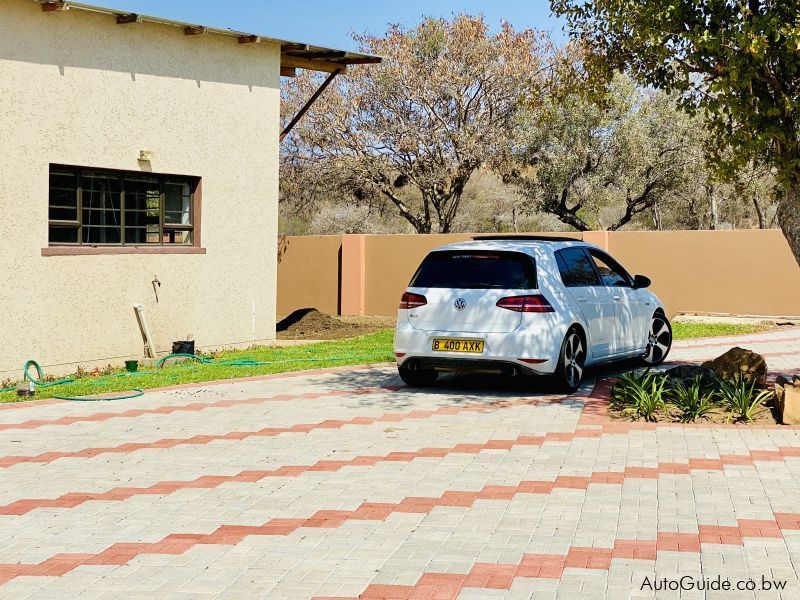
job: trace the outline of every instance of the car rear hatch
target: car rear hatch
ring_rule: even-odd
[[[511,332],[519,327],[523,313],[496,306],[501,299],[530,293],[536,289],[536,269],[533,257],[518,252],[471,250],[436,251],[428,255],[412,279],[409,291],[424,296],[426,304],[407,310],[408,321],[415,329],[463,334]]]

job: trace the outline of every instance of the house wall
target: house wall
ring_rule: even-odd
[[[279,94],[279,46],[272,43],[238,45],[236,38],[212,35],[185,36],[181,28],[152,24],[117,25],[112,17],[80,11],[43,12],[38,3],[27,0],[0,0],[0,332],[0,379],[17,375],[25,358],[34,358],[46,366],[47,373],[67,372],[76,366],[112,362],[143,355],[143,343],[133,309],[134,302],[143,304],[160,351],[169,350],[172,341],[192,335],[199,347],[237,346],[275,339]],[[202,177],[202,250],[192,254],[111,254],[92,256],[42,256],[48,245],[48,175],[50,163]],[[140,148],[153,151],[151,163],[138,162]],[[152,282],[155,276],[162,283],[156,294]]]
[[[767,316],[800,316],[800,268],[780,230],[734,230],[736,231],[594,232],[557,234],[582,239],[606,249],[632,273],[648,275],[653,281],[652,289],[663,301],[669,313],[710,313]],[[362,315],[395,316],[399,299],[423,257],[432,249],[443,244],[472,239],[472,234],[449,234],[445,235],[383,235],[343,236],[338,246],[326,237],[284,238],[291,256],[292,246],[302,248],[302,255],[281,267],[278,283],[281,315],[285,315],[298,308],[313,307],[332,312],[322,307],[334,307],[337,297],[350,299],[340,307],[363,307]],[[325,287],[310,288],[296,285],[300,274],[315,269],[319,256],[328,256],[326,265],[337,255],[341,255],[340,273],[364,273],[362,278],[342,278],[338,287],[329,282]],[[332,274],[334,267],[326,267]]]

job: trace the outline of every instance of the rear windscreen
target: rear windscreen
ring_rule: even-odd
[[[469,251],[437,251],[427,256],[411,280],[410,287],[480,289],[537,289],[535,262],[533,258],[525,254],[513,252]]]

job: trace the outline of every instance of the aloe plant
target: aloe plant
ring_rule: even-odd
[[[717,394],[727,405],[733,414],[743,421],[750,422],[763,407],[765,403],[772,395],[771,391],[757,389],[755,381],[748,382],[743,375],[738,374],[731,380],[719,380],[717,386]]]
[[[665,407],[664,401],[666,382],[665,376],[647,370],[640,374],[626,372],[615,385],[612,390],[612,406],[625,412],[629,412],[640,418],[650,421],[656,421],[655,415],[656,411]]]
[[[674,381],[668,390],[669,403],[681,411],[681,416],[680,420],[683,422],[692,422],[699,418],[703,417],[715,407],[714,396],[713,392],[709,392],[703,384],[701,377],[696,377],[688,386],[679,380]]]

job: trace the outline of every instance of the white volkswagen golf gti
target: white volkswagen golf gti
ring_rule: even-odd
[[[650,366],[664,362],[672,344],[672,330],[661,301],[647,289],[651,280],[641,275],[631,276],[618,262],[596,246],[574,239],[530,236],[491,236],[440,247],[427,254],[400,300],[395,341],[395,354],[400,376],[410,386],[432,385],[439,373],[449,371],[554,376],[561,388],[571,392],[579,387],[586,366],[635,357]]]

